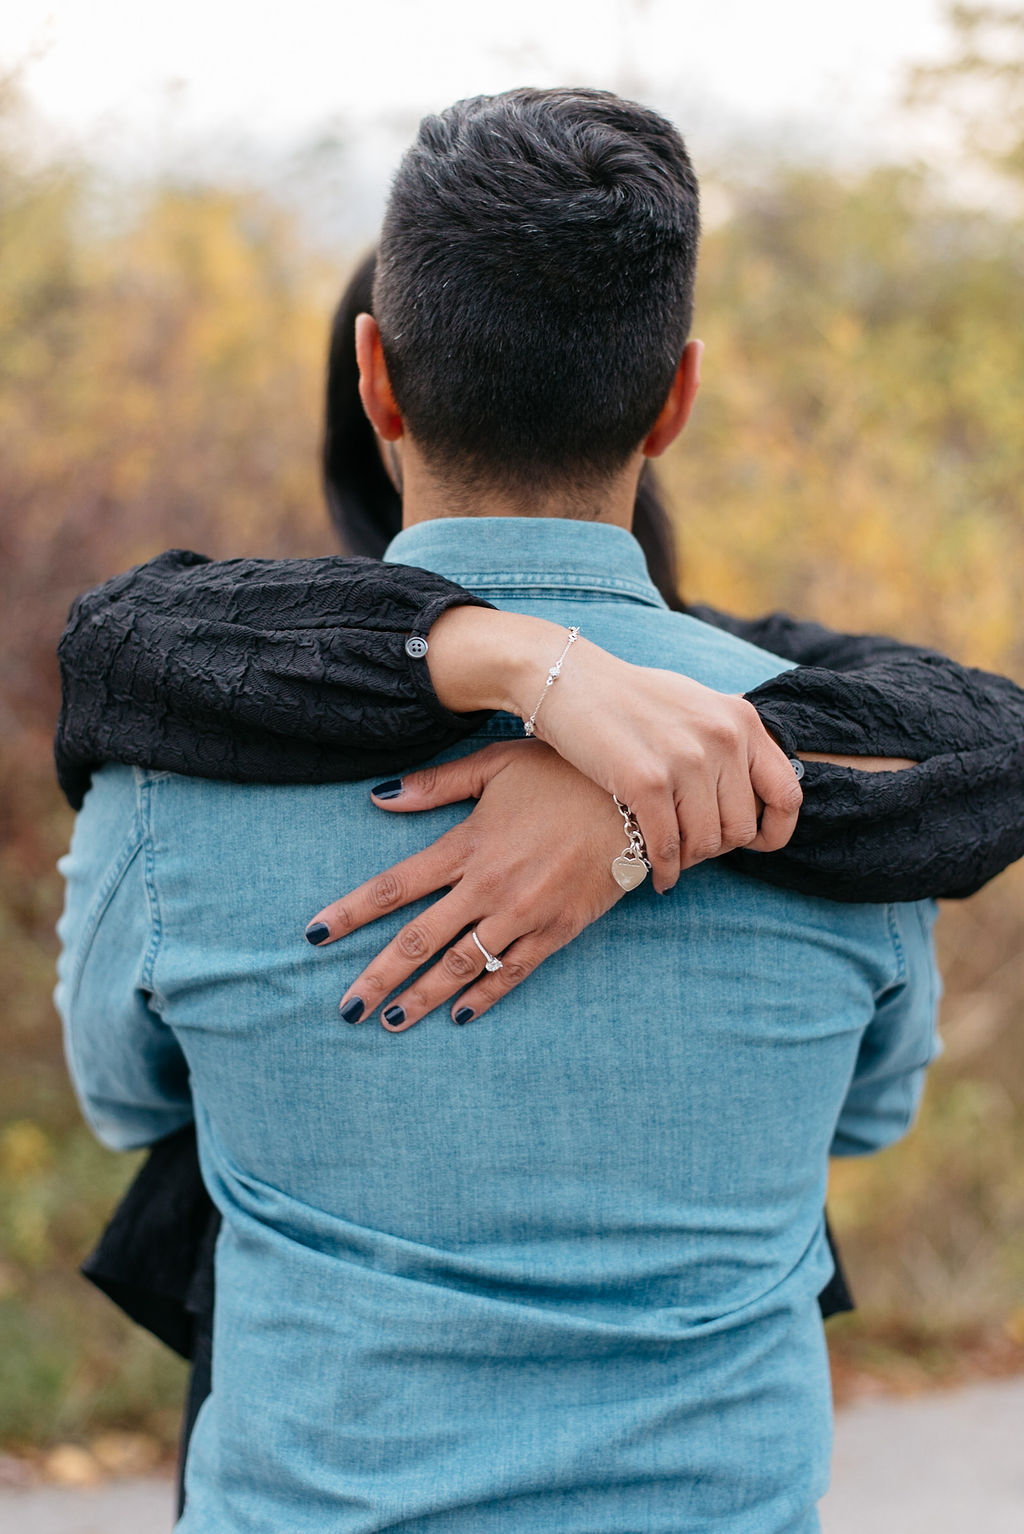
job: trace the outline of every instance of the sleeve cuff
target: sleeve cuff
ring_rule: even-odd
[[[419,656],[412,656],[405,646],[406,638],[421,637],[429,642],[429,634],[433,625],[443,613],[453,607],[468,605],[493,610],[495,605],[466,591],[453,591],[432,598],[416,614],[413,626],[402,640],[407,670],[420,704],[428,716],[443,726],[446,731],[464,735],[478,729],[492,717],[492,711],[481,711],[465,714],[456,713],[446,708],[438,698],[431,679],[426,652]]]
[[[788,757],[795,758],[798,748],[798,743],[795,732],[786,717],[785,708],[758,696],[759,688],[744,695],[745,699],[752,704],[758,713],[765,728]]]

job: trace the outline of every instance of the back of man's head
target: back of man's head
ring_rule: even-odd
[[[599,90],[523,90],[469,99],[424,120],[395,177],[381,238],[373,303],[391,384],[407,429],[434,468],[472,485],[500,475],[508,487],[534,492],[598,482],[621,467],[646,437],[665,401],[689,331],[699,231],[698,185],[684,145],[673,126],[650,110]]]

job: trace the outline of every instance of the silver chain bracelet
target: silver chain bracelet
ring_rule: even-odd
[[[628,840],[627,846],[613,861],[611,868],[612,875],[621,888],[626,891],[636,888],[646,877],[650,864],[644,839],[633,811],[613,793],[614,801],[622,816]]]
[[[570,649],[579,637],[580,631],[579,626],[569,627],[566,643],[557,661],[549,670],[543,689],[532,714],[524,725],[524,732],[527,737],[535,736],[535,724],[537,716],[549,689],[553,686],[561,672],[562,665]]]

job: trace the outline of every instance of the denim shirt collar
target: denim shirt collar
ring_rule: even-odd
[[[555,518],[437,518],[403,529],[389,544],[384,560],[424,568],[491,598],[526,594],[590,592],[665,609],[666,604],[651,581],[641,547],[631,533],[621,527],[594,522]]]

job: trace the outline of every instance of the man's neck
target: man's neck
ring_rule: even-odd
[[[430,469],[415,452],[403,454],[403,528],[434,519],[457,517],[501,518],[559,518],[607,523],[631,529],[639,466],[631,464],[611,479],[592,485],[570,485],[551,491],[533,493],[518,491],[512,493],[499,483],[468,486],[463,482],[450,480]]]

